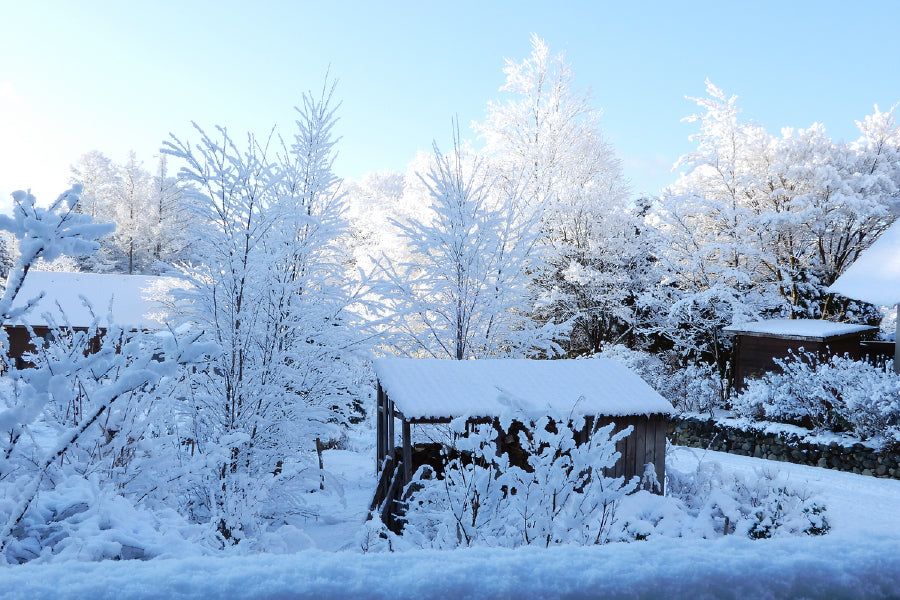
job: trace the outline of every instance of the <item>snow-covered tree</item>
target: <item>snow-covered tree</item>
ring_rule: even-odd
[[[107,207],[111,202],[118,175],[118,168],[111,160],[98,150],[92,150],[79,157],[70,169],[70,183],[81,185],[82,190],[77,211],[91,216],[96,219],[105,218]]]
[[[419,175],[428,195],[419,205],[431,207],[425,217],[393,222],[412,254],[409,261],[398,265],[382,260],[390,292],[385,304],[396,313],[395,325],[400,334],[392,343],[398,352],[462,360],[468,358],[527,354],[537,352],[556,352],[551,338],[559,333],[553,323],[539,329],[532,320],[529,284],[532,272],[541,266],[536,246],[538,238],[534,220],[521,216],[522,187],[501,184],[485,162],[462,147],[456,136],[453,151],[444,156],[435,145],[433,161],[427,175]]]
[[[133,507],[155,487],[165,486],[153,468],[161,466],[158,460],[143,460],[165,441],[160,435],[170,411],[156,409],[171,390],[180,365],[194,361],[204,348],[172,336],[153,336],[128,331],[98,316],[88,331],[54,328],[53,341],[37,349],[31,360],[34,367],[20,370],[6,358],[0,395],[0,561],[19,562],[62,554],[95,559],[153,555],[140,546],[163,536],[151,524],[152,515],[137,516]],[[110,225],[94,223],[90,215],[77,212],[80,188],[76,186],[45,209],[37,207],[33,195],[16,191],[13,216],[0,216],[0,227],[18,237],[20,253],[0,303],[1,321],[14,324],[32,309],[33,301],[13,304],[29,271],[39,257],[51,261],[62,255],[78,256],[98,250],[96,239],[110,231]],[[134,519],[131,524],[121,523],[109,511],[119,516],[128,511]],[[144,527],[144,539],[136,539],[128,528]],[[0,330],[1,347],[9,347],[6,330]]]
[[[337,243],[346,230],[338,182],[331,169],[335,142],[332,131],[336,119],[331,88],[326,87],[320,97],[304,94],[293,142],[277,145],[272,137],[263,141],[249,135],[245,149],[240,148],[222,127],[215,138],[198,129],[200,140],[194,147],[174,138],[165,151],[184,162],[180,175],[187,197],[195,203],[197,224],[192,251],[199,261],[184,268],[192,287],[190,320],[197,322],[219,349],[208,368],[195,374],[191,401],[195,449],[212,468],[205,472],[206,480],[197,495],[195,512],[216,527],[223,540],[237,541],[262,532],[267,523],[287,519],[302,510],[300,494],[310,488],[304,479],[310,472],[310,452],[317,437],[335,438],[350,415],[352,401],[358,396],[353,315],[349,312],[355,293],[343,267],[344,256]]]
[[[359,181],[345,182],[347,210],[346,216],[351,229],[350,244],[356,266],[370,272],[377,258],[385,254],[393,263],[403,259],[403,243],[394,233],[390,218],[402,219],[408,216],[403,201],[407,176],[403,173],[387,171],[368,173]]]
[[[191,212],[185,204],[183,193],[175,177],[169,176],[168,171],[167,155],[163,153],[159,156],[156,174],[152,178],[151,202],[148,208],[152,213],[151,230],[152,238],[151,251],[153,263],[173,264],[189,261],[191,241],[189,235]]]
[[[522,212],[539,221],[547,266],[537,273],[536,284],[547,302],[539,317],[544,320],[574,320],[567,348],[572,352],[597,351],[602,342],[621,334],[633,320],[635,270],[640,269],[640,253],[632,250],[639,222],[628,202],[628,189],[617,158],[599,128],[599,112],[592,106],[589,94],[575,89],[573,73],[563,54],[552,56],[545,42],[533,35],[531,56],[522,62],[506,61],[506,83],[499,89],[510,96],[507,102],[490,102],[484,123],[474,125],[486,142],[485,152],[499,165],[508,185],[516,185],[525,178]]]
[[[832,142],[818,123],[805,130],[784,129],[780,137],[769,135],[761,126],[740,121],[735,97],[728,97],[718,88],[707,81],[708,97],[695,99],[702,112],[687,120],[699,123],[701,131],[692,137],[698,149],[679,160],[684,173],[663,195],[649,220],[660,234],[656,256],[667,275],[670,309],[658,312],[657,330],[683,348],[713,354],[721,326],[769,315],[800,317],[848,317],[848,301],[837,303],[825,290],[869,243],[895,219],[900,201],[898,173],[900,138],[892,113],[878,112],[859,125],[864,136],[854,144]]]
[[[84,191],[78,210],[95,218],[115,223],[116,231],[101,239],[100,253],[81,258],[80,267],[89,271],[113,271],[129,273],[152,273],[161,271],[160,263],[171,264],[188,258],[186,251],[190,245],[185,232],[189,229],[189,213],[184,205],[182,195],[174,179],[168,176],[165,156],[161,157],[156,175],[151,175],[142,165],[133,151],[129,152],[126,162],[120,165],[113,162],[98,151],[91,151],[82,156],[72,168],[71,182],[83,185]]]
[[[132,150],[128,156],[126,163],[120,167],[118,181],[113,197],[113,201],[109,208],[112,219],[116,224],[116,230],[112,236],[111,247],[107,249],[113,260],[122,261],[121,271],[129,274],[145,271],[153,257],[155,242],[153,233],[159,220],[158,213],[152,210],[153,181],[137,160],[136,154]]]

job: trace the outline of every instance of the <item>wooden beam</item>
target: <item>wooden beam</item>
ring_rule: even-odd
[[[404,418],[402,421],[402,433],[403,441],[402,458],[404,469],[404,485],[410,482],[412,478],[412,460],[411,437],[411,429],[410,422]]]
[[[386,412],[387,418],[386,427],[387,431],[386,442],[387,446],[386,447],[388,454],[393,456],[396,445],[395,432],[395,422],[394,405],[390,398],[386,397]]]
[[[376,475],[380,470],[385,456],[384,443],[384,410],[383,401],[384,393],[379,381],[377,385],[376,412]]]

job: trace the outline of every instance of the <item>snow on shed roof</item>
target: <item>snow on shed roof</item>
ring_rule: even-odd
[[[101,326],[106,325],[106,317],[112,298],[112,312],[116,324],[137,329],[160,329],[165,319],[166,310],[160,298],[173,288],[185,286],[183,282],[175,278],[135,275],[37,271],[29,271],[12,307],[20,308],[43,292],[44,296],[31,311],[11,324],[16,325],[47,326],[47,319],[43,316],[48,312],[58,325],[68,324],[73,327],[88,327],[92,321],[91,313],[83,303],[82,296],[92,304],[93,313],[99,317]],[[60,306],[65,316],[60,311]]]
[[[827,290],[847,297],[872,303],[877,305],[890,306],[900,303],[900,221],[897,221],[880,235],[870,247],[861,253],[855,261]]]
[[[511,408],[537,413],[549,410],[574,411],[579,414],[619,416],[673,412],[672,404],[621,363],[607,359],[559,360],[499,359],[468,360],[386,358],[374,360],[374,368],[382,388],[406,419],[453,418],[462,416],[494,417]]]
[[[723,332],[735,334],[767,335],[815,340],[823,340],[827,338],[877,329],[871,326],[831,322],[819,319],[773,319],[769,320],[740,324],[723,328]]]

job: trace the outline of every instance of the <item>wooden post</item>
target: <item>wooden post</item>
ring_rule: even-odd
[[[324,490],[324,475],[323,452],[323,446],[319,437],[318,436],[315,440],[320,476],[320,490]]]
[[[386,431],[387,433],[385,442],[387,454],[394,456],[395,446],[396,448],[395,427],[395,418],[393,402],[388,399],[385,400],[386,408]]]
[[[900,303],[898,303],[896,309],[896,320],[895,341],[894,364],[894,369],[895,373],[900,373]]]
[[[377,388],[376,415],[376,475],[380,470],[385,457],[384,438],[385,434],[384,427],[385,412],[383,402],[384,393],[379,381]]]
[[[412,477],[412,465],[411,442],[411,427],[409,421],[404,418],[402,422],[402,432],[403,440],[402,459],[404,467],[404,484],[409,483]]]

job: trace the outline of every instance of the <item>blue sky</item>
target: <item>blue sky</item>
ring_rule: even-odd
[[[402,170],[419,149],[430,149],[432,139],[449,146],[452,117],[457,114],[462,125],[484,118],[487,101],[499,98],[504,59],[523,60],[529,53],[531,32],[545,39],[553,52],[566,52],[579,87],[592,89],[594,105],[603,111],[603,126],[637,192],[654,192],[674,180],[671,163],[693,147],[688,139],[695,127],[680,120],[695,110],[685,96],[702,96],[706,77],[738,99],[745,116],[776,132],[783,126],[806,127],[820,121],[835,139],[856,139],[855,120],[900,102],[900,1],[869,2],[859,9],[846,2],[472,2],[210,2],[192,1],[118,2],[19,2],[0,0],[0,196],[30,186],[39,198],[55,197],[66,183],[69,165],[81,154],[95,148],[120,163],[132,148],[151,170],[161,143],[170,132],[192,140],[191,120],[207,128],[225,124],[232,134],[266,133],[274,124],[288,134],[303,90],[320,88],[327,69],[338,80],[340,153],[336,166],[339,176],[355,178],[371,170]]]

